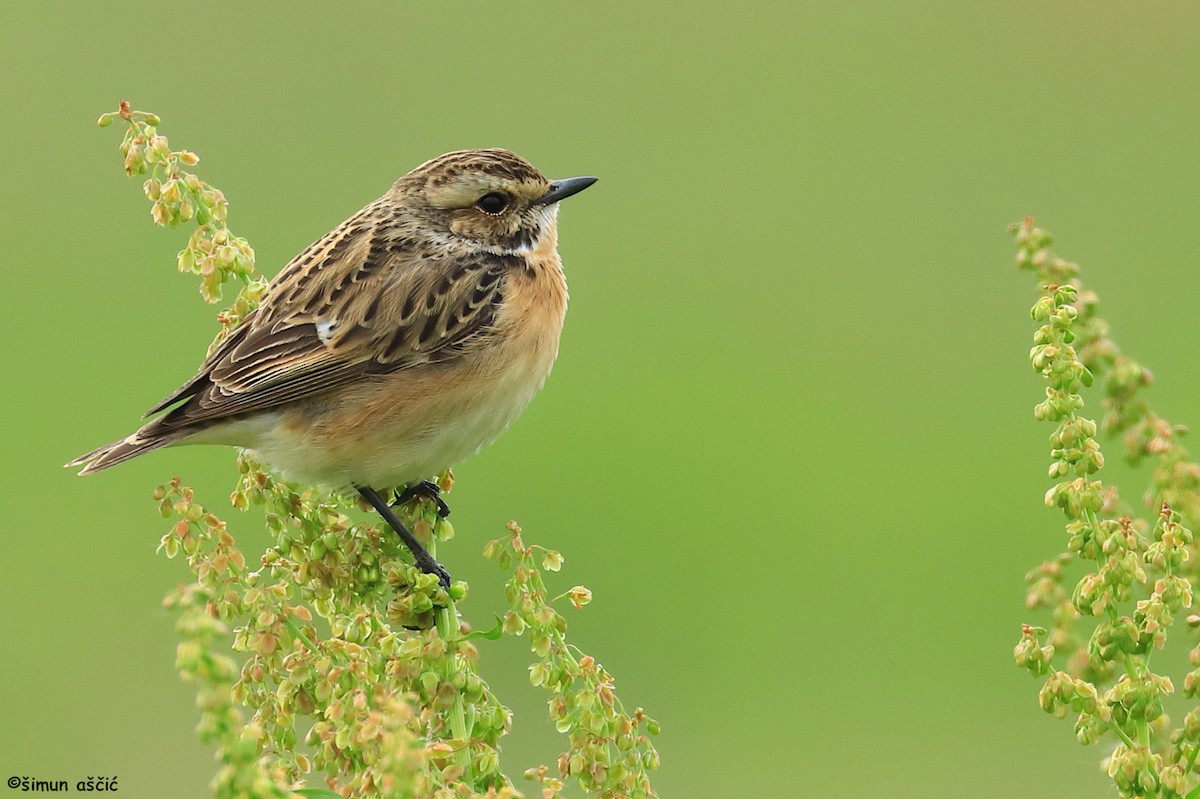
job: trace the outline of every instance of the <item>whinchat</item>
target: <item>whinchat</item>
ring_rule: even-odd
[[[411,535],[377,491],[430,489],[427,479],[492,441],[517,418],[546,380],[557,354],[569,294],[556,244],[558,203],[595,183],[594,176],[551,181],[521,157],[502,149],[454,151],[426,162],[396,181],[391,189],[293,258],[268,285],[260,305],[220,342],[190,379],[147,413],[165,412],[132,434],[69,462],[88,475],[164,445],[206,443],[237,446],[290,479],[358,492],[378,510],[412,550],[418,566],[449,586],[448,574]]]

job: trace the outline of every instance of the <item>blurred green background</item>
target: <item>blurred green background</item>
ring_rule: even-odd
[[[597,601],[571,620],[575,640],[614,672],[625,704],[646,706],[662,723],[662,797],[1059,797],[1109,793],[1099,758],[1036,706],[1037,683],[1013,666],[1026,570],[1062,546],[1061,518],[1041,507],[1049,430],[1031,419],[1042,386],[1027,365],[1033,280],[1015,271],[1006,225],[1030,213],[1058,236],[1060,253],[1083,263],[1121,346],[1156,370],[1155,405],[1175,422],[1200,422],[1195,351],[1200,239],[1200,6],[1184,3],[1110,9],[1084,2],[651,4],[108,4],[8,2],[0,13],[2,282],[7,321],[0,596],[0,773],[52,779],[116,774],[121,797],[203,797],[215,764],[194,736],[193,691],[175,676],[173,618],[158,603],[187,570],[153,552],[164,526],[148,496],[153,486],[178,473],[218,507],[233,485],[232,451],[199,447],[161,452],[85,481],[59,464],[131,430],[142,412],[191,374],[214,330],[213,313],[172,265],[186,234],[153,228],[139,184],[120,173],[119,132],[93,126],[121,97],[161,115],[172,144],[201,153],[200,172],[231,199],[231,227],[251,241],[267,274],[424,159],[458,147],[505,146],[554,176],[598,174],[599,185],[563,206],[561,240],[573,297],[559,362],[545,391],[500,442],[461,466],[452,500],[459,537],[440,554],[473,588],[467,618],[483,624],[502,602],[501,575],[479,552],[510,518],[568,558],[560,583],[591,586]],[[527,673],[524,640],[483,644],[483,672],[517,716],[504,753],[510,774],[555,757],[560,744]],[[251,551],[260,532],[234,529]]]

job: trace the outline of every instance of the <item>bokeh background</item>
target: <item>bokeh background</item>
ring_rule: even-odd
[[[59,464],[130,430],[149,406],[190,375],[214,330],[213,312],[172,265],[185,233],[153,228],[139,183],[121,175],[117,130],[96,130],[93,120],[123,98],[161,115],[172,144],[201,153],[200,173],[231,198],[231,226],[251,241],[267,274],[421,161],[452,148],[504,145],[556,176],[598,174],[602,182],[562,208],[562,242],[573,298],[559,363],[545,391],[502,441],[459,467],[453,501],[458,537],[441,555],[473,588],[467,617],[483,622],[502,603],[501,574],[479,552],[510,518],[567,557],[561,585],[588,584],[597,601],[572,619],[574,639],[615,673],[624,703],[645,706],[662,722],[662,797],[1047,797],[1105,795],[1099,749],[1078,747],[1069,727],[1037,709],[1037,684],[1010,661],[1024,611],[1022,574],[1062,546],[1061,519],[1041,506],[1049,432],[1029,412],[1043,389],[1027,365],[1033,280],[1015,270],[1006,225],[1031,212],[1057,235],[1061,253],[1083,263],[1121,346],[1156,370],[1155,405],[1176,422],[1200,422],[1196,355],[1200,194],[1200,6],[1024,2],[474,4],[6,3],[0,13],[0,251],[5,323],[0,591],[0,773],[59,779],[116,774],[122,797],[203,797],[215,764],[194,736],[193,690],[175,677],[173,617],[158,604],[186,567],[154,554],[164,526],[148,496],[155,485],[180,473],[216,506],[233,487],[232,451],[198,448],[161,452],[84,481]],[[504,755],[511,773],[554,758],[560,748],[539,692],[528,685],[525,641],[485,643],[483,672],[517,716]]]

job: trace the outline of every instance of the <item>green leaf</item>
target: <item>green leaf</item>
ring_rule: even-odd
[[[473,631],[462,637],[461,640],[471,640],[475,638],[483,638],[489,640],[498,640],[502,637],[503,631],[503,623],[501,618],[498,614],[494,614],[496,623],[494,627],[486,631]]]

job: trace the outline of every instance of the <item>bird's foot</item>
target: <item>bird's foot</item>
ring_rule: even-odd
[[[450,574],[433,557],[402,522],[391,508],[375,490],[368,487],[358,487],[359,492],[375,509],[395,532],[412,554],[416,566],[426,573],[435,575],[443,588],[449,592],[451,581]]]
[[[397,491],[395,499],[391,504],[395,506],[401,505],[414,498],[422,497],[436,504],[439,518],[446,518],[450,513],[450,508],[441,496],[441,489],[436,483],[429,481],[421,481],[407,486],[401,491]]]
[[[422,572],[436,576],[443,589],[449,591],[451,583],[451,579],[450,575],[446,569],[424,550],[419,553],[414,553],[416,565]]]

